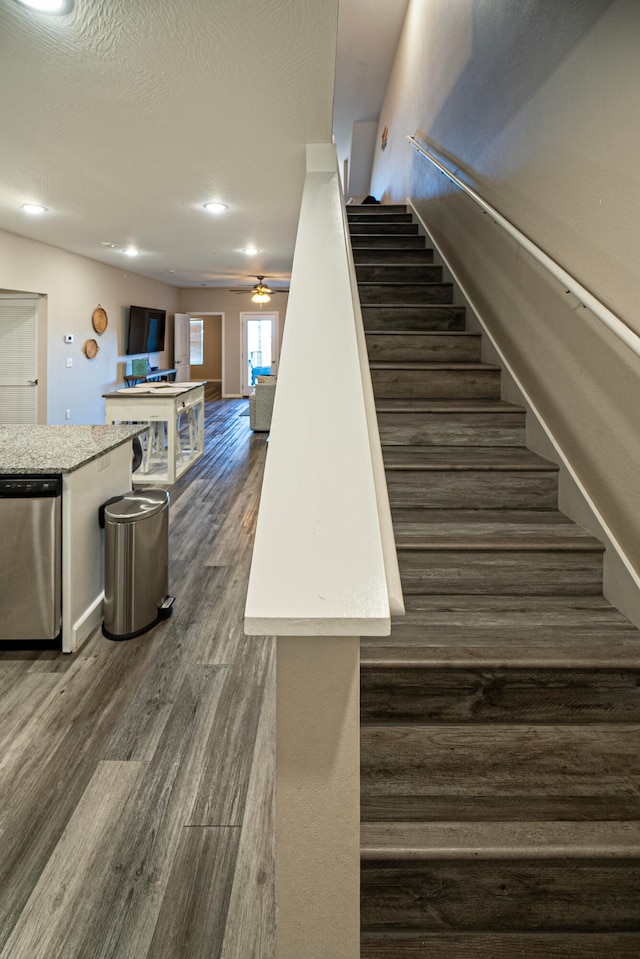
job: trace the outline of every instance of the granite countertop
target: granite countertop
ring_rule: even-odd
[[[58,474],[70,473],[103,454],[108,452],[143,432],[146,426],[128,424],[124,425],[22,425],[0,426],[0,474]]]

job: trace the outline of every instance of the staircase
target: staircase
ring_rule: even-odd
[[[361,693],[362,711],[362,959],[638,959],[640,952],[640,633],[602,597],[603,545],[557,510],[557,467],[525,447],[523,409],[500,399],[500,369],[480,361],[480,336],[465,331],[465,316],[405,206],[349,207],[348,212],[407,612],[394,622],[391,637],[362,639]]]

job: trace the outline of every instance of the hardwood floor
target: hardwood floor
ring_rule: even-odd
[[[96,633],[77,654],[67,657],[56,651],[0,651],[0,959],[271,959],[274,955],[273,805],[274,733],[274,644],[271,638],[245,638],[242,629],[244,598],[266,446],[264,435],[250,432],[245,400],[207,401],[205,455],[170,491],[170,590],[176,597],[173,616],[147,634],[127,642],[113,643]]]

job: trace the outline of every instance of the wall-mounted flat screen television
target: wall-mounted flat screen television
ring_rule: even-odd
[[[165,333],[166,311],[131,305],[130,310],[128,340],[126,354],[132,354],[151,353],[163,351],[165,343]]]

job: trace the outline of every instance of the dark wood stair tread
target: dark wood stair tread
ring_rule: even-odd
[[[439,399],[409,398],[405,399],[393,398],[378,398],[376,402],[376,412],[381,413],[475,413],[484,414],[488,413],[523,414],[525,411],[523,407],[498,399]]]
[[[463,372],[470,371],[489,371],[493,372],[500,371],[500,366],[478,362],[463,361],[459,362],[436,362],[408,360],[406,361],[371,361],[370,366],[371,370],[393,370],[397,371],[410,370],[433,372],[446,370]]]
[[[382,202],[378,204],[368,203],[369,204],[358,203],[349,203],[345,204],[348,215],[362,213],[366,214],[380,212],[385,213],[390,211],[395,212],[407,212],[408,208],[406,204],[396,203],[388,203]]]
[[[385,446],[383,452],[385,469],[390,471],[405,470],[475,470],[527,471],[558,472],[558,465],[524,447],[465,447]]]
[[[471,332],[462,330],[458,331],[410,330],[395,330],[387,330],[367,331],[365,336],[378,337],[388,336],[390,338],[402,336],[433,338],[450,338],[468,338],[476,340],[481,338],[481,334]]]
[[[405,519],[394,515],[394,526],[396,546],[401,549],[510,550],[583,550],[603,552],[605,547],[599,540],[559,513],[553,511],[485,510],[400,510],[399,513],[408,512],[413,517],[420,513],[427,514],[419,519]]]
[[[613,667],[637,664],[640,653],[640,631],[602,596],[543,596],[423,595],[405,596],[405,615],[394,618],[391,635],[386,637],[361,637],[361,662],[382,663],[386,657],[407,663],[412,660],[430,664],[458,664],[463,668],[476,665],[533,667],[572,666],[583,668],[609,665]]]
[[[412,646],[396,645],[370,645],[366,637],[361,640],[361,669],[455,668],[460,669],[488,668],[531,669],[569,669],[573,670],[596,669],[614,670],[640,667],[640,637],[636,635],[625,644],[615,636],[610,642],[605,632],[595,641],[590,637],[581,638],[559,635],[555,644],[546,646],[536,645],[537,638],[532,630],[525,636],[521,636],[519,644],[505,643],[465,645],[465,636],[460,636],[458,642],[450,646],[421,644]]]
[[[394,280],[376,279],[374,280],[359,280],[358,285],[359,289],[373,287],[386,287],[402,288],[407,286],[416,287],[424,287],[429,288],[437,286],[446,286],[450,287],[453,285],[448,281],[437,281],[426,279]]]
[[[364,927],[362,932],[361,959],[637,959],[640,954],[640,932],[568,932],[504,932],[494,931],[481,933],[461,932],[429,932],[412,929],[397,929],[392,932]]]
[[[564,822],[428,822],[366,822],[361,825],[361,858],[365,860],[495,859],[600,858],[640,858],[640,822],[612,822],[608,821]]]

